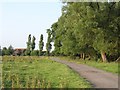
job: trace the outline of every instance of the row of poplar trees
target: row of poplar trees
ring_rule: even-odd
[[[54,54],[57,55],[75,56],[76,57],[77,56],[84,59],[87,58],[92,59],[92,58],[96,59],[100,58],[105,62],[113,60],[116,60],[120,55],[120,11],[120,2],[79,2],[81,3],[75,2],[68,2],[64,4],[63,5],[62,10],[62,14],[61,16],[56,23],[52,24],[51,29],[52,36],[52,40],[54,43],[55,48],[54,50]]]
[[[41,34],[39,44],[39,50],[34,50],[35,48],[35,44],[36,46],[35,42],[36,38],[35,39],[34,35],[31,42],[31,35],[30,33],[28,37],[27,48],[25,52],[25,55],[30,55],[28,56],[33,55],[33,56],[36,55],[34,56],[39,55],[40,56],[44,55],[48,55],[49,56],[51,48],[52,48],[52,46],[50,42],[51,42],[50,39],[49,28],[47,31],[48,35],[48,39],[46,45],[46,50],[48,51],[44,52],[43,51],[44,44],[43,39],[43,34]]]

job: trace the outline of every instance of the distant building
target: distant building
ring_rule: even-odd
[[[15,56],[25,55],[24,54],[24,53],[26,49],[27,48],[15,48],[13,54]]]

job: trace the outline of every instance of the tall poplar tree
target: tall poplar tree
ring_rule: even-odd
[[[30,55],[31,51],[31,35],[30,33],[28,37],[27,48],[25,54],[26,55]]]
[[[52,41],[51,36],[51,30],[49,29],[47,29],[48,37],[46,45],[46,51],[47,49],[46,54],[48,57],[50,54],[51,48],[52,50],[51,39]]]
[[[12,55],[14,51],[13,47],[12,46],[11,44],[8,48],[8,51],[10,55]]]
[[[43,34],[41,34],[39,44],[39,54],[41,57],[43,49],[44,45],[43,38]]]
[[[32,52],[35,48],[35,42],[36,38],[33,36],[31,44],[31,50]]]

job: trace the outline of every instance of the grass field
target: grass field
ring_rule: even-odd
[[[2,56],[0,56],[0,86],[1,88],[2,80]]]
[[[1,88],[2,80],[2,64],[0,62],[0,86]]]
[[[70,62],[74,62],[80,64],[85,64],[96,68],[104,70],[108,72],[110,72],[116,74],[120,73],[118,69],[120,66],[120,64],[118,68],[118,63],[114,62],[107,63],[101,62],[97,62],[94,60],[86,60],[76,59],[72,59],[68,57],[58,57],[62,59],[60,60],[66,60]]]
[[[3,57],[2,78],[2,87],[5,88],[89,88],[92,86],[87,81],[82,78],[76,73],[70,69],[65,65],[49,60],[47,57],[17,57],[9,56],[5,56]]]

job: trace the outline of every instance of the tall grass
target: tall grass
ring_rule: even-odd
[[[30,76],[23,78],[20,77],[22,76],[17,76],[19,75],[8,73],[10,74],[7,74],[2,77],[3,79],[2,88],[51,88],[50,84],[52,83],[47,81],[43,78],[33,77],[28,77]]]
[[[2,70],[3,68],[2,81],[2,88],[87,88],[91,87],[90,83],[89,83],[78,75],[78,74],[74,72],[65,65],[49,60],[47,57],[20,57],[7,56],[3,57],[3,65]]]

